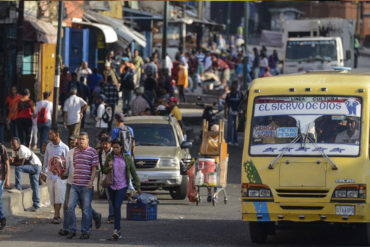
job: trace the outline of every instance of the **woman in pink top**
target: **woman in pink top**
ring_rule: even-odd
[[[113,169],[113,184],[108,188],[111,200],[113,205],[114,215],[114,230],[112,235],[112,239],[115,240],[122,238],[120,230],[121,210],[121,206],[124,199],[126,195],[126,193],[130,179],[130,174],[132,177],[134,186],[140,195],[141,193],[140,184],[140,180],[136,173],[136,170],[131,157],[129,154],[123,154],[122,149],[121,143],[115,139],[112,143],[113,152],[107,155],[105,163],[103,169],[103,173],[107,174],[111,170]]]

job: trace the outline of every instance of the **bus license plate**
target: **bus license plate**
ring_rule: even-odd
[[[355,206],[336,206],[336,215],[355,215]]]

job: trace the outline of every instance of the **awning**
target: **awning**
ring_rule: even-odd
[[[130,43],[134,41],[143,47],[146,47],[146,40],[145,36],[129,28],[123,24],[123,20],[121,20],[107,16],[101,14],[93,11],[87,10],[84,13],[84,19],[88,21],[94,22],[101,23],[111,26],[116,32],[119,37],[119,39],[122,39],[129,43]]]
[[[103,32],[105,38],[105,42],[108,43],[113,43],[118,41],[118,39],[117,34],[113,28],[107,25],[95,23],[87,22],[85,22],[81,20],[75,20],[76,19],[72,20],[72,24],[73,23],[81,25],[91,26],[97,28]]]
[[[57,39],[57,29],[50,23],[40,20],[28,17],[25,17],[24,22],[24,40],[33,41],[35,41],[41,43],[56,43]]]

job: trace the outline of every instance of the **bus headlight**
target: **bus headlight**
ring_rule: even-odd
[[[337,186],[335,190],[334,191],[332,198],[333,200],[345,198],[360,199],[366,199],[366,185],[362,184],[353,184],[349,185],[343,185]]]
[[[243,183],[242,186],[242,196],[245,197],[251,197],[268,198],[272,198],[272,194],[270,189],[267,185],[261,184],[251,184]]]

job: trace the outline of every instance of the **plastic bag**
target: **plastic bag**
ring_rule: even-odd
[[[136,203],[147,204],[155,205],[159,203],[158,200],[158,198],[154,195],[146,193],[142,193],[141,195],[137,194],[134,195],[133,194],[132,199],[136,200]]]

